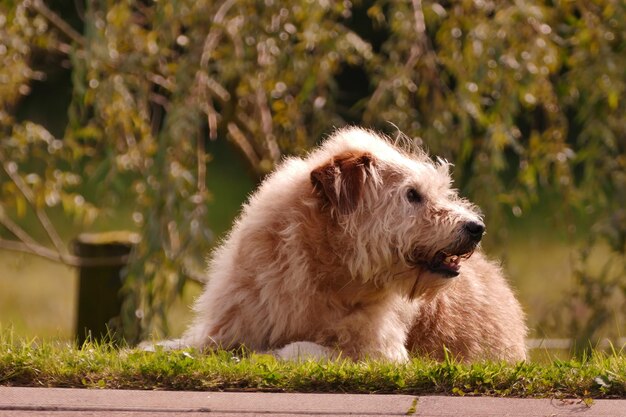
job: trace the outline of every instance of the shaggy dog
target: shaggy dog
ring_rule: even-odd
[[[436,358],[443,357],[444,347],[455,357],[465,360],[491,359],[522,360],[526,358],[524,339],[526,332],[522,311],[498,267],[486,259],[476,247],[484,234],[484,225],[476,209],[452,190],[448,164],[443,161],[433,162],[423,153],[402,151],[374,132],[348,127],[338,131],[305,158],[288,158],[253,194],[227,238],[215,252],[210,263],[208,285],[195,304],[195,320],[181,339],[165,344],[171,347],[193,346],[199,348],[244,346],[259,351],[281,349],[274,353],[282,357],[292,357],[303,353],[330,356],[339,354],[355,359],[367,357],[395,361],[406,361],[411,351]]]

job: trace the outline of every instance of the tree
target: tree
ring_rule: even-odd
[[[180,0],[176,2],[114,1],[85,2],[83,32],[73,28],[40,0],[5,4],[0,29],[4,47],[0,72],[2,140],[0,155],[4,170],[0,199],[3,247],[48,253],[68,263],[72,260],[44,213],[62,206],[63,212],[88,222],[119,201],[132,202],[131,218],[143,237],[129,272],[127,292],[137,296],[138,304],[127,302],[126,328],[137,322],[136,311],[143,312],[141,326],[127,335],[134,340],[162,323],[163,312],[184,281],[185,266],[207,248],[210,233],[204,206],[210,195],[205,183],[206,141],[229,138],[245,156],[259,177],[270,171],[284,153],[302,153],[334,127],[350,122],[373,127],[395,134],[397,129],[455,163],[456,182],[491,215],[509,206],[517,213],[536,202],[539,188],[562,195],[564,207],[589,207],[598,213],[596,236],[609,242],[616,260],[623,268],[626,228],[621,199],[625,190],[625,65],[626,6],[618,1],[574,2],[406,1],[308,2]],[[54,137],[44,126],[12,115],[33,81],[45,77],[47,69],[34,66],[36,56],[52,56],[70,59],[73,85],[68,124],[61,137]],[[581,267],[578,299],[592,310],[608,290],[622,294],[616,305],[624,313],[624,270],[590,278]],[[43,247],[14,221],[31,211],[40,221],[55,248]],[[582,331],[575,316],[570,314],[572,330]],[[602,325],[593,325],[590,338]]]

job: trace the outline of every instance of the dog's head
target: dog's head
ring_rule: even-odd
[[[462,267],[463,260],[470,257],[482,238],[485,228],[478,210],[451,188],[449,165],[443,160],[433,161],[421,152],[411,154],[396,148],[385,140],[369,132],[364,143],[350,145],[350,131],[343,132],[343,137],[329,140],[344,141],[347,149],[343,149],[335,143],[333,150],[337,149],[330,159],[312,170],[310,176],[313,189],[321,203],[319,206],[338,227],[342,236],[335,236],[342,241],[345,261],[354,275],[366,280],[388,280],[396,272],[409,269],[441,278],[457,277]],[[363,131],[358,130],[362,140]]]

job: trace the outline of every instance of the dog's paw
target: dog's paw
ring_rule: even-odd
[[[405,363],[409,361],[409,356],[408,352],[406,348],[402,347],[391,351],[389,352],[388,359],[392,361],[393,362],[401,363]]]
[[[140,351],[141,350],[149,352],[154,352],[158,349],[161,349],[167,351],[184,349],[190,347],[181,339],[172,339],[170,340],[164,340],[156,342],[146,341],[141,342],[137,347]]]
[[[297,361],[310,360],[316,360],[333,359],[333,351],[328,348],[312,342],[302,341],[294,342],[287,345],[280,349],[269,352],[277,358],[283,360]]]

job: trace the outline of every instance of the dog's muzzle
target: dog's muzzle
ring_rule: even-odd
[[[463,224],[462,236],[457,245],[436,252],[434,256],[427,260],[420,257],[420,249],[416,250],[407,261],[411,264],[418,265],[424,267],[429,271],[440,275],[447,278],[452,278],[458,276],[460,271],[462,261],[471,257],[478,244],[484,235],[485,227],[482,222],[469,221]]]

